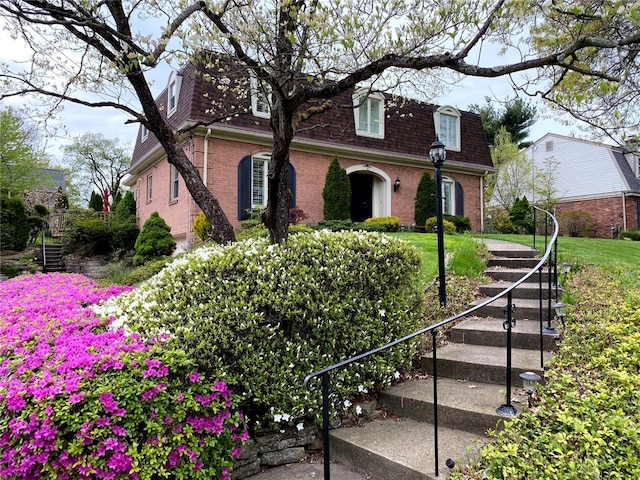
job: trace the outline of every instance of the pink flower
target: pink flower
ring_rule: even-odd
[[[196,372],[192,372],[189,376],[189,381],[193,383],[195,383],[199,382],[201,378],[199,374]]]

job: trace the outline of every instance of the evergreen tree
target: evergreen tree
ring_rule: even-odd
[[[136,204],[132,191],[127,191],[123,197],[118,202],[115,208],[115,217],[122,219],[126,219],[132,216],[135,217],[136,213]]]
[[[513,206],[509,212],[509,217],[516,230],[520,233],[533,233],[533,212],[528,200],[524,195],[521,199],[516,199]]]
[[[349,179],[345,169],[340,166],[337,156],[335,156],[329,166],[324,185],[323,192],[324,207],[323,212],[325,220],[349,220],[351,207],[351,187]]]
[[[428,218],[436,216],[436,184],[434,179],[429,172],[425,171],[422,176],[418,185],[415,199],[414,218],[416,225],[424,226]]]
[[[94,191],[92,191],[90,199],[88,209],[100,212],[103,210],[103,200],[101,196],[97,193]]]
[[[174,251],[176,247],[176,243],[170,233],[171,229],[159,215],[158,212],[153,212],[145,222],[142,229],[135,242],[135,254],[133,258],[134,265],[142,265],[153,259],[164,256],[170,256]]]
[[[69,207],[69,202],[67,194],[65,193],[64,192],[61,186],[59,186],[57,190],[56,196],[56,200],[54,208],[54,210],[67,210]]]
[[[469,105],[469,110],[480,115],[483,127],[487,140],[490,145],[496,145],[498,141],[497,136],[503,127],[510,135],[511,141],[516,144],[520,149],[525,148],[532,143],[524,141],[529,134],[529,129],[536,121],[535,117],[537,113],[536,107],[531,104],[515,96],[513,99],[509,99],[504,103],[502,111],[497,111],[490,99],[486,97],[486,104],[482,106],[475,104]]]

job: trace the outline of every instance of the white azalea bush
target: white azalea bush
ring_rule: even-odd
[[[102,314],[114,316],[114,326],[138,332],[144,337],[161,337],[180,346],[204,370],[223,379],[246,400],[241,409],[261,425],[296,426],[320,415],[320,394],[304,390],[303,381],[307,374],[384,344],[421,328],[424,304],[418,280],[420,255],[405,242],[375,233],[318,231],[291,236],[287,244],[271,245],[265,240],[249,240],[226,246],[206,246],[182,256],[137,289],[104,304]],[[416,352],[416,342],[411,342],[332,374],[331,386],[338,404],[352,395],[365,393],[387,385],[399,370],[409,365]]]

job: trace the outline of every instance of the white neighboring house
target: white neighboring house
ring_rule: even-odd
[[[638,229],[640,224],[640,156],[629,149],[581,139],[549,133],[538,140],[525,150],[527,157],[533,161],[534,167],[538,172],[550,169],[547,165],[552,164],[555,170],[556,212],[559,215],[568,210],[582,210],[590,213],[594,221],[592,236],[610,238],[620,230]],[[529,200],[535,202],[536,199],[529,196]]]

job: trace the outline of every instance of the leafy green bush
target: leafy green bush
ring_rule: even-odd
[[[350,219],[351,198],[351,187],[349,178],[345,170],[340,165],[337,157],[334,157],[328,169],[322,194],[324,202],[323,213],[325,220],[346,220]]]
[[[0,248],[4,250],[12,250],[21,251],[25,249],[29,240],[30,230],[28,215],[24,202],[19,198],[2,195],[0,199]]]
[[[418,185],[416,193],[414,211],[414,219],[417,225],[424,225],[428,218],[436,215],[436,202],[435,198],[436,190],[436,184],[435,180],[429,172],[425,171],[422,176]]]
[[[398,217],[394,216],[387,217],[374,217],[366,219],[364,222],[366,226],[379,225],[383,227],[384,231],[391,232],[396,232],[400,230],[400,222]]]
[[[449,221],[454,224],[456,233],[462,233],[471,230],[471,220],[467,217],[463,217],[455,215],[444,215],[443,219]]]
[[[619,237],[621,239],[629,239],[635,241],[640,241],[640,230],[626,230],[628,231],[624,231],[620,232]]]
[[[640,292],[637,275],[633,285],[627,288],[620,283],[621,272],[583,267],[571,279],[568,285],[574,304],[570,305],[564,339],[550,369],[546,370],[546,383],[541,387],[533,409],[506,423],[503,431],[493,434],[494,440],[481,450],[480,470],[484,470],[487,478],[517,480],[535,478],[563,479],[594,478],[623,479],[640,478],[640,399],[638,392],[640,381]]]
[[[486,231],[489,232],[496,232],[506,234],[515,233],[515,227],[512,222],[510,218],[508,213],[503,211],[495,211],[487,222]]]
[[[286,244],[271,245],[265,240],[244,241],[225,246],[205,246],[182,255],[138,289],[105,305],[105,314],[111,314],[127,328],[138,332],[144,337],[153,337],[163,332],[168,334],[167,345],[180,345],[203,371],[215,376],[225,372],[225,379],[235,392],[242,392],[245,400],[242,410],[261,424],[292,425],[320,415],[319,394],[304,390],[303,378],[311,372],[403,336],[420,328],[424,310],[419,278],[420,257],[416,250],[400,239],[365,232],[340,232],[315,231],[291,236]],[[415,343],[410,343],[336,373],[332,386],[340,398],[388,385],[395,372],[409,365],[416,351]]]
[[[127,191],[123,197],[117,202],[114,213],[115,217],[123,219],[129,219],[131,216],[136,217],[136,205],[134,197],[132,191]]]
[[[593,226],[593,218],[589,212],[582,210],[568,210],[558,215],[558,221],[561,234],[573,237],[585,237],[590,236],[590,231]]]
[[[437,228],[437,217],[431,217],[426,220],[425,227],[426,232],[436,232]],[[450,221],[443,218],[443,225],[444,233],[450,235],[456,233],[456,228],[454,224]]]
[[[159,257],[172,255],[176,247],[176,243],[170,233],[171,228],[166,223],[159,215],[158,212],[153,212],[150,217],[146,220],[140,233],[135,243],[135,254],[133,258],[134,265],[141,265],[146,263]]]
[[[453,259],[450,268],[455,275],[473,278],[476,278],[483,274],[486,268],[486,263],[490,257],[489,252],[485,244],[476,240],[472,237],[464,235],[462,240],[457,243],[453,251]]]
[[[93,211],[88,210],[86,211],[75,211],[67,216],[64,237],[64,247],[65,253],[74,253],[81,256],[102,255],[110,254],[113,250],[113,246],[110,227],[103,219],[96,217]]]

